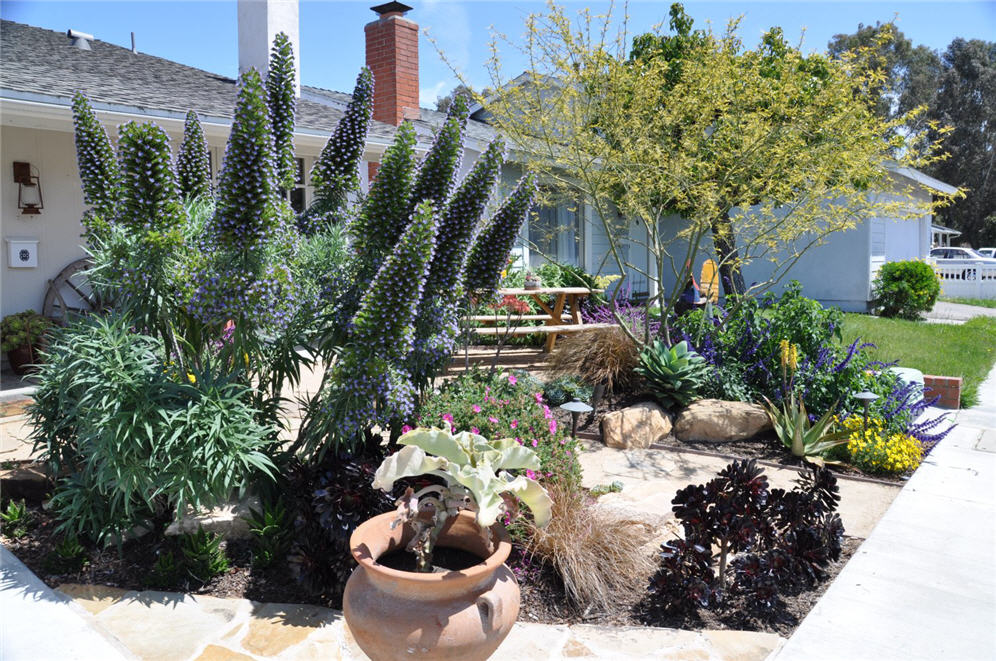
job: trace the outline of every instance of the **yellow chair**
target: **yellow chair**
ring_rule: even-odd
[[[719,290],[718,268],[714,260],[708,259],[703,264],[700,275],[699,284],[701,293],[704,298],[714,303],[718,302]]]

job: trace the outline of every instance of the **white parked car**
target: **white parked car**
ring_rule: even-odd
[[[985,248],[980,248],[977,252],[981,255],[986,258],[996,258],[996,247],[983,247]]]
[[[985,280],[996,279],[996,258],[987,257],[970,248],[958,247],[938,247],[930,250],[930,257],[938,267],[942,267],[946,270],[961,267],[965,267],[960,274],[954,275],[955,279],[966,280],[976,280],[981,278]]]

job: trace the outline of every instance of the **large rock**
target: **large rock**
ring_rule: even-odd
[[[756,404],[709,399],[695,401],[679,414],[674,424],[674,434],[681,441],[700,441],[723,442],[740,440],[750,438],[771,427],[770,420],[764,408]]]
[[[185,534],[193,534],[202,528],[206,531],[218,534],[227,539],[243,539],[251,536],[248,520],[251,516],[251,509],[260,509],[260,502],[257,496],[250,496],[243,500],[225,503],[199,512],[195,512],[188,508],[188,512],[180,519],[171,523],[164,532],[166,536],[177,536]]]
[[[610,447],[622,449],[647,448],[652,443],[660,441],[671,433],[672,423],[665,411],[655,403],[645,402],[608,414],[602,418],[602,433],[605,444]]]

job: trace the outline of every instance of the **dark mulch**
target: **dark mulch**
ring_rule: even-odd
[[[132,590],[156,589],[231,598],[247,598],[258,602],[311,604],[328,607],[328,602],[301,589],[283,562],[264,569],[252,567],[252,546],[247,540],[233,540],[225,543],[231,567],[228,572],[204,584],[188,576],[167,585],[150,582],[150,571],[156,558],[171,542],[153,539],[152,534],[124,543],[121,555],[116,547],[102,549],[87,547],[88,563],[80,571],[68,571],[53,564],[55,546],[63,537],[54,531],[57,522],[51,514],[36,506],[31,508],[33,523],[27,535],[15,540],[0,533],[0,541],[49,586],[54,587],[64,583],[96,584]],[[829,567],[827,580],[810,589],[787,594],[779,608],[762,613],[752,611],[740,600],[732,599],[715,611],[701,610],[688,616],[670,616],[659,612],[647,598],[637,595],[617,600],[615,608],[607,612],[578,611],[567,605],[562,582],[552,568],[523,562],[516,549],[509,562],[518,577],[522,598],[519,620],[552,624],[584,623],[617,626],[653,626],[692,629],[729,629],[766,631],[787,635],[792,632],[861,543],[859,539],[845,538],[841,560]]]
[[[609,612],[579,612],[565,606],[564,589],[555,572],[550,567],[541,567],[529,572],[525,580],[520,579],[522,599],[519,620],[555,624],[571,624],[580,623],[619,626],[651,626],[692,630],[719,629],[761,631],[790,636],[817,602],[860,545],[862,540],[846,536],[843,541],[841,559],[827,567],[827,579],[807,589],[797,589],[784,592],[780,603],[771,609],[761,610],[751,606],[743,597],[730,597],[719,607],[712,610],[700,609],[688,614],[675,615],[662,612],[648,596],[639,596],[617,602],[616,608]]]

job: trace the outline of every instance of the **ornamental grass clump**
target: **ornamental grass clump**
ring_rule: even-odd
[[[551,566],[562,580],[569,604],[576,612],[583,613],[612,611],[615,606],[640,592],[655,569],[652,556],[645,548],[657,531],[646,522],[631,518],[611,509],[598,507],[581,491],[554,484],[548,487],[553,506],[549,524],[542,528],[530,523],[525,524],[523,547],[526,554]]]
[[[607,392],[612,393],[624,392],[634,388],[638,380],[635,369],[639,363],[639,346],[621,328],[600,328],[568,336],[557,342],[556,348],[549,361],[552,374],[574,376],[589,384],[603,384]]]

